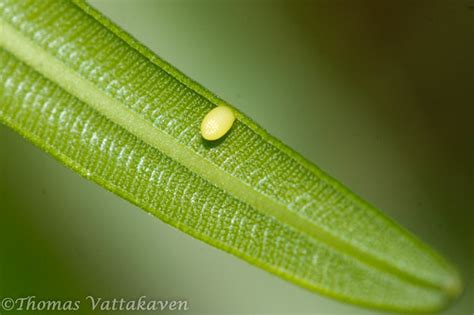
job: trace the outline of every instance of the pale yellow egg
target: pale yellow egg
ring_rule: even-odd
[[[212,141],[218,139],[222,137],[229,131],[233,124],[235,120],[235,116],[233,111],[230,107],[226,106],[219,106],[212,109],[204,118],[201,124],[201,134],[204,139]]]

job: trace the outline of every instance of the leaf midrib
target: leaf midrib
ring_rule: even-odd
[[[226,172],[210,161],[199,155],[181,143],[165,132],[157,128],[150,122],[115,99],[105,93],[22,34],[0,17],[1,32],[0,37],[0,45],[12,53],[21,60],[72,95],[84,102],[106,117],[146,143],[154,147],[212,184],[222,189],[241,201],[289,226],[294,228],[338,251],[346,254],[358,261],[371,266],[383,272],[392,274],[409,282],[431,288],[440,288],[440,286],[407,271],[391,265],[375,256],[361,250],[355,246],[336,237],[331,233],[296,213],[288,210],[286,206],[273,200],[244,182]]]

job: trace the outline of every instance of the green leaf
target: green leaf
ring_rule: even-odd
[[[217,142],[207,142],[200,137],[199,126],[206,113],[217,105],[229,105],[155,55],[82,1],[22,1],[0,0],[0,120],[77,172],[144,209],[166,222],[195,237],[306,288],[349,302],[383,309],[405,311],[434,311],[446,306],[461,290],[461,282],[455,269],[433,250],[295,152],[271,136],[246,116],[235,109],[237,119],[229,133]]]

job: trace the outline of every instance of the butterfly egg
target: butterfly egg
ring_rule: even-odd
[[[201,134],[204,139],[209,140],[216,140],[222,137],[229,131],[233,124],[235,120],[235,116],[233,111],[230,107],[224,106],[219,106],[214,108],[209,112],[205,116],[201,124]]]

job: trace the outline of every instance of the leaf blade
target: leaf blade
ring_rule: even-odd
[[[47,93],[50,102],[69,96],[99,122],[93,124],[98,131],[103,124],[116,131],[113,135],[94,136],[103,143],[116,141],[125,154],[105,145],[112,152],[110,156],[99,155],[101,148],[90,142],[80,150],[90,153],[74,168],[89,177],[190,234],[235,254],[308,288],[361,304],[399,310],[434,310],[445,304],[460,286],[454,269],[438,255],[293,151],[274,139],[242,114],[238,112],[236,125],[225,140],[214,146],[202,141],[197,130],[200,120],[209,109],[223,102],[145,49],[84,3],[51,2],[5,1],[0,5],[2,26],[0,41],[6,50],[2,52],[2,67],[5,59],[27,72],[28,64],[33,70],[29,75],[36,82],[40,81],[39,73],[46,78],[40,85],[61,95],[55,98],[52,92]],[[177,174],[160,175],[167,179],[166,188],[192,190],[186,182],[199,183],[199,195],[224,195],[229,198],[211,202],[215,208],[222,202],[234,210],[223,215],[228,224],[219,221],[219,213],[211,209],[206,212],[226,235],[191,231],[192,224],[172,220],[173,216],[167,216],[163,206],[149,206],[148,202],[157,198],[149,195],[143,200],[135,196],[157,188],[149,187],[138,168],[154,160],[147,151],[153,151],[160,161],[148,169],[180,169]],[[26,132],[28,126],[12,119],[16,114],[4,114],[12,108],[34,117],[35,124],[49,124],[42,115],[22,106],[22,99],[9,90],[7,80],[17,77],[2,69],[2,120],[38,144],[45,143],[44,137],[34,137],[34,131]],[[87,163],[91,156],[101,156],[93,159],[103,163],[126,156],[134,166],[119,163],[122,177],[110,173],[100,176]],[[84,140],[67,129],[61,129],[62,143],[80,143]],[[63,160],[75,160],[53,145],[49,152]],[[126,150],[127,143],[136,143],[142,153],[139,157]],[[185,212],[182,220],[198,220],[201,214]],[[180,202],[192,209],[191,199],[180,194]],[[122,174],[129,168],[141,181]],[[297,262],[285,249],[288,245],[298,256]],[[50,16],[42,11],[42,4],[57,14]],[[127,181],[130,187],[114,188],[117,182]],[[312,268],[328,268],[330,275],[318,272]],[[53,121],[53,130],[60,129],[60,118]],[[13,85],[20,86],[26,82],[25,75],[18,75],[23,79]],[[270,247],[273,257],[265,256],[265,246]],[[346,278],[353,282],[369,282],[362,285],[341,280]],[[239,247],[237,242],[247,242],[245,249]],[[139,191],[133,189],[134,184],[145,188]],[[291,264],[305,264],[300,270]],[[63,103],[63,112],[72,111]],[[174,208],[175,199],[166,199]],[[338,275],[342,267],[351,269]],[[160,196],[165,199],[166,191],[160,191]],[[92,46],[96,40],[101,44],[97,47]],[[230,232],[229,228],[242,230]],[[146,178],[154,177],[147,173]]]

